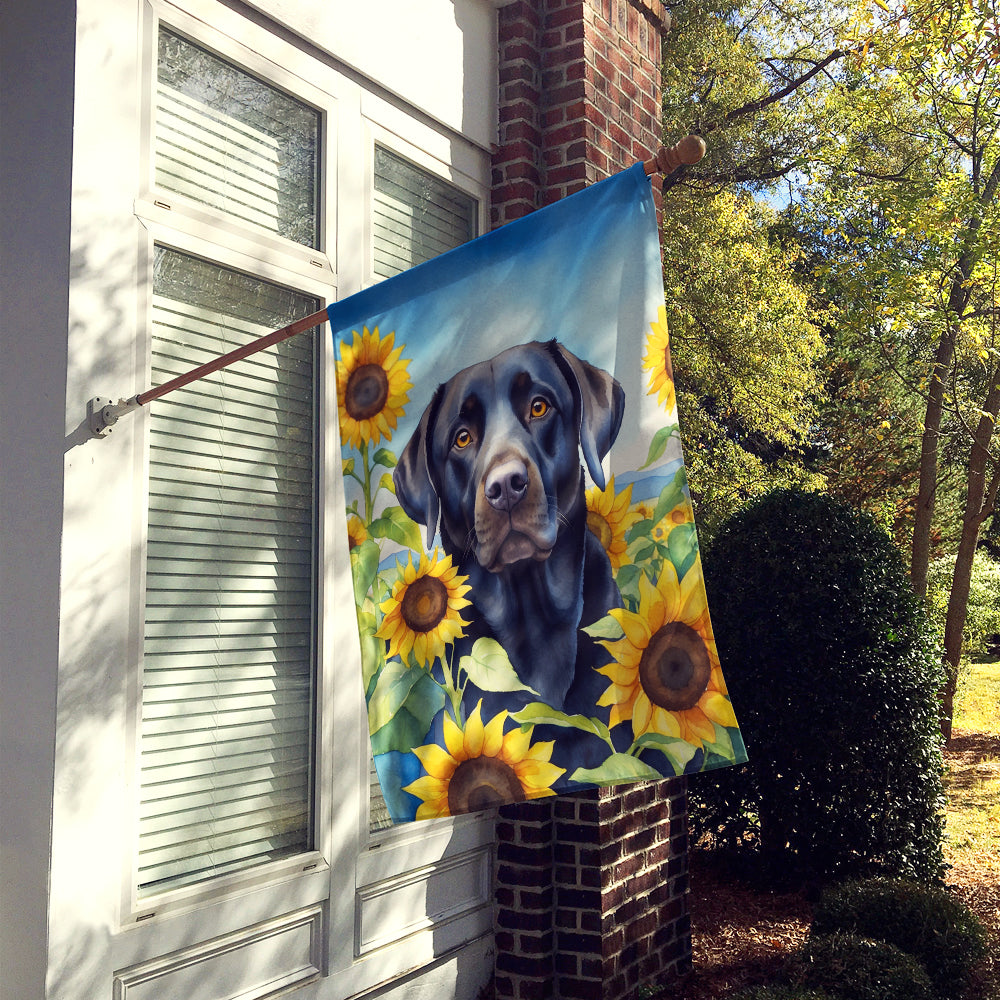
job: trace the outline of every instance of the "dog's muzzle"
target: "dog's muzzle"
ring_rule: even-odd
[[[480,565],[492,572],[500,572],[507,566],[523,560],[543,560],[548,557],[555,543],[558,525],[549,507],[539,471],[525,458],[508,450],[506,454],[498,457],[487,470],[481,482],[475,512],[476,557]]]

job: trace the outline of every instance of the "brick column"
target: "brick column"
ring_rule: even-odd
[[[506,1000],[625,1000],[641,985],[681,974],[690,967],[691,948],[687,898],[687,818],[685,778],[603,789],[501,808],[497,826],[495,995]],[[495,228],[651,156],[660,144],[660,57],[662,37],[669,19],[660,0],[516,0],[499,8],[499,137],[493,160],[492,224]]]
[[[565,196],[653,154],[660,143],[660,42],[669,19],[661,0],[515,0],[499,9],[499,136],[493,163],[492,225],[496,227]]]

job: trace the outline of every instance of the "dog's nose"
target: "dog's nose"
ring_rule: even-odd
[[[526,465],[521,461],[512,459],[499,464],[490,471],[485,482],[485,496],[490,505],[499,511],[510,511],[525,497],[528,485],[528,475]]]

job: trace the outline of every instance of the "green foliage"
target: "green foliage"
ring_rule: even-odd
[[[886,873],[931,880],[942,875],[943,795],[937,693],[942,672],[932,633],[891,540],[871,519],[829,496],[779,489],[743,510],[724,525],[705,554],[704,568],[718,649],[750,757],[749,764],[691,784],[694,834],[710,834],[723,846],[747,850],[758,866],[771,871],[813,877]]]
[[[942,887],[931,887],[900,879],[873,879],[827,888],[815,910],[812,935],[821,935],[848,932],[892,944],[922,962],[939,996],[951,998],[960,997],[972,969],[988,953],[984,927],[969,909]]]
[[[934,1000],[934,993],[928,974],[919,961],[893,945],[850,934],[833,934],[811,937],[794,964],[792,972],[793,982],[808,988],[823,988],[840,1000]]]
[[[773,211],[749,198],[724,193],[711,197],[677,193],[663,225],[664,274],[677,395],[690,485],[698,506],[700,526],[709,530],[748,496],[759,494],[767,482],[792,484],[803,480],[802,453],[815,418],[815,400],[820,390],[824,347],[792,267],[794,254],[770,234]]]
[[[986,652],[989,637],[1000,632],[1000,564],[981,548],[976,554],[973,566],[966,620],[963,635],[963,656],[970,657]],[[955,561],[954,557],[943,557],[932,562],[929,570],[927,598],[932,619],[943,633]]]
[[[805,988],[778,984],[778,985],[757,986],[738,992],[730,1000],[839,1000],[822,989]]]

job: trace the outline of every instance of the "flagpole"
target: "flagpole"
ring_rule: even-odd
[[[104,438],[121,416],[190,383],[276,344],[320,325],[328,318],[325,308],[265,335],[213,360],[203,364],[156,387],[150,388],[127,399],[114,400],[96,396],[87,402],[88,422],[92,435]],[[643,169],[648,176],[657,173],[667,175],[682,165],[691,165],[700,161],[705,154],[706,144],[700,136],[689,135],[670,147],[660,147],[654,157],[643,162]]]

